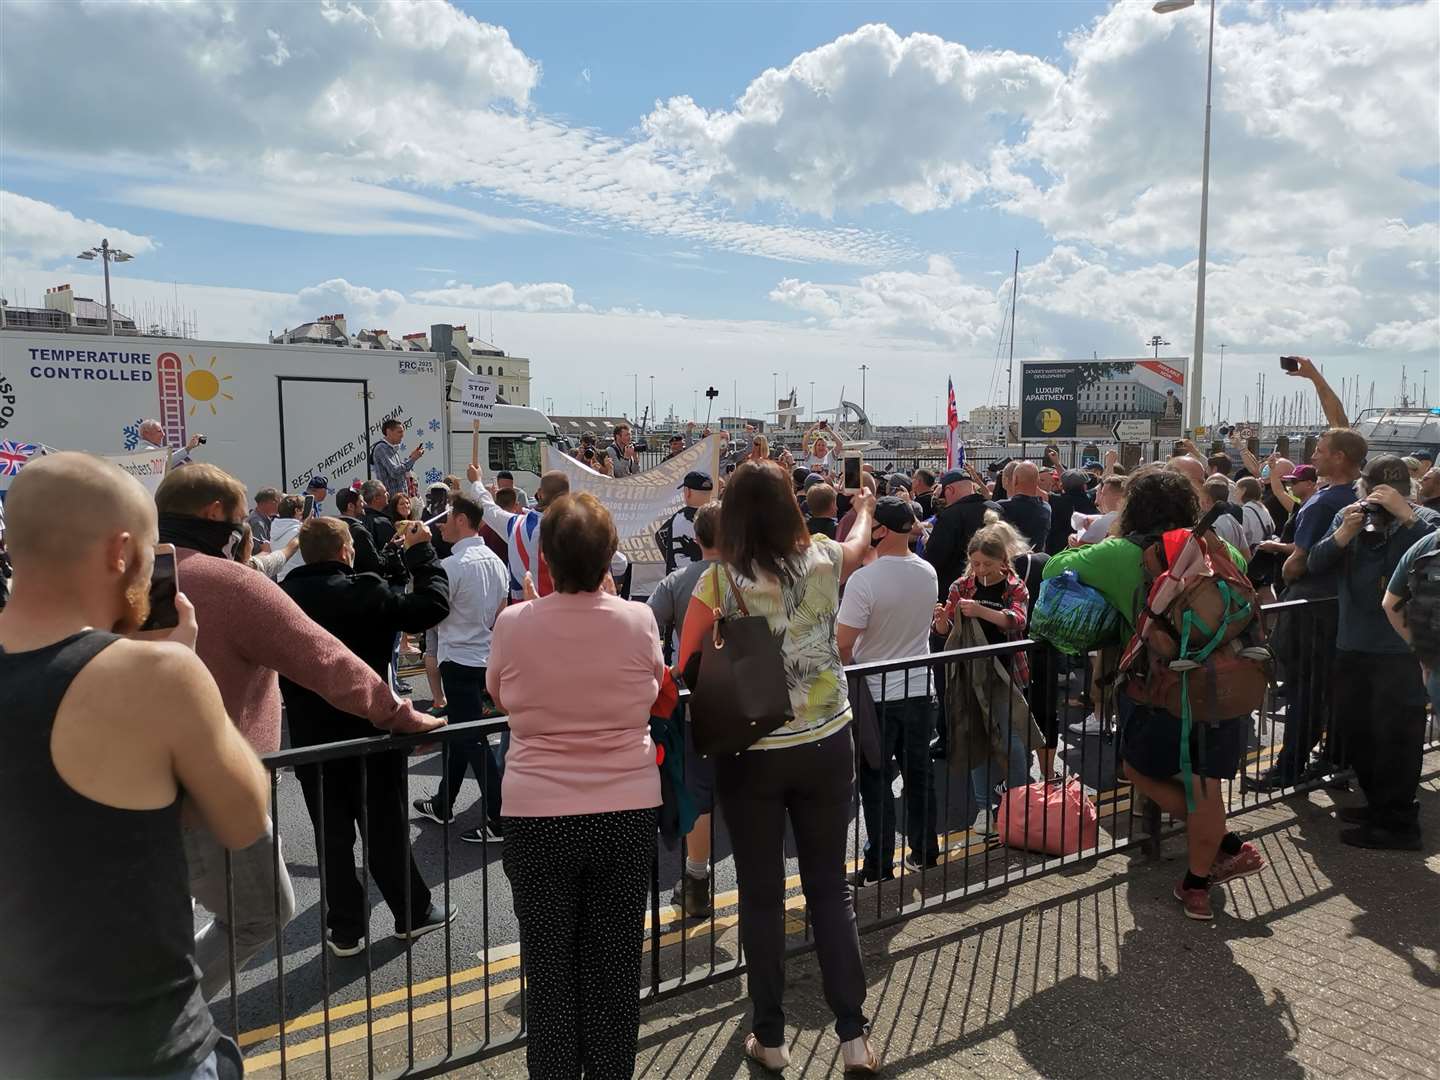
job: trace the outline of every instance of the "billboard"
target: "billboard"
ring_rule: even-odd
[[[1150,421],[1155,439],[1180,437],[1188,357],[1070,361],[1026,361],[1022,363],[1020,433],[1022,439],[1110,439],[1119,421]]]

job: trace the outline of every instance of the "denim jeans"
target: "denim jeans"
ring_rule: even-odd
[[[892,761],[903,777],[905,808],[905,831],[912,860],[923,865],[939,856],[936,795],[930,752],[932,729],[932,703],[927,695],[891,701],[877,707],[881,744],[881,764],[879,769],[860,768],[860,793],[867,837],[863,864],[868,877],[890,869],[894,862],[896,819],[895,801],[891,789]]]
[[[996,806],[995,786],[1002,783],[1008,788],[1022,787],[1030,782],[1030,754],[1018,733],[1012,730],[1009,738],[1007,766],[1003,774],[994,768],[994,763],[988,760],[971,770],[971,782],[977,810]]]
[[[443,816],[448,816],[468,768],[473,771],[481,790],[488,822],[498,825],[501,814],[501,779],[500,760],[484,737],[452,740],[448,745],[444,774],[435,801]],[[456,724],[482,720],[484,712],[486,668],[468,666],[447,660],[440,664],[440,673],[447,700],[449,721]]]

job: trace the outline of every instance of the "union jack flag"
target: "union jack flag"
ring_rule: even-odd
[[[16,476],[31,457],[43,452],[42,447],[37,444],[22,443],[8,440],[0,440],[0,476]]]
[[[958,412],[952,379],[947,379],[946,449],[946,468],[951,469],[962,467],[964,463],[964,446],[960,437]]]

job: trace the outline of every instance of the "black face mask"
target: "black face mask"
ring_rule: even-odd
[[[883,535],[877,537],[876,533],[872,530],[870,541],[871,548],[878,548],[884,539]]]
[[[243,538],[241,525],[226,521],[213,521],[193,516],[161,513],[158,520],[160,540],[178,547],[193,549],[212,556],[233,560]]]

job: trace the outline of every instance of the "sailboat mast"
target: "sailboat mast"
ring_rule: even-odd
[[[1002,421],[1005,441],[1008,445],[1010,437],[1009,416],[1012,406],[1014,349],[1016,306],[1018,287],[1018,268],[1019,252],[1016,248],[1014,262],[1014,269],[1012,279],[1012,309],[1010,315],[1010,323],[1009,360],[1007,374],[1007,392],[1005,413]]]

